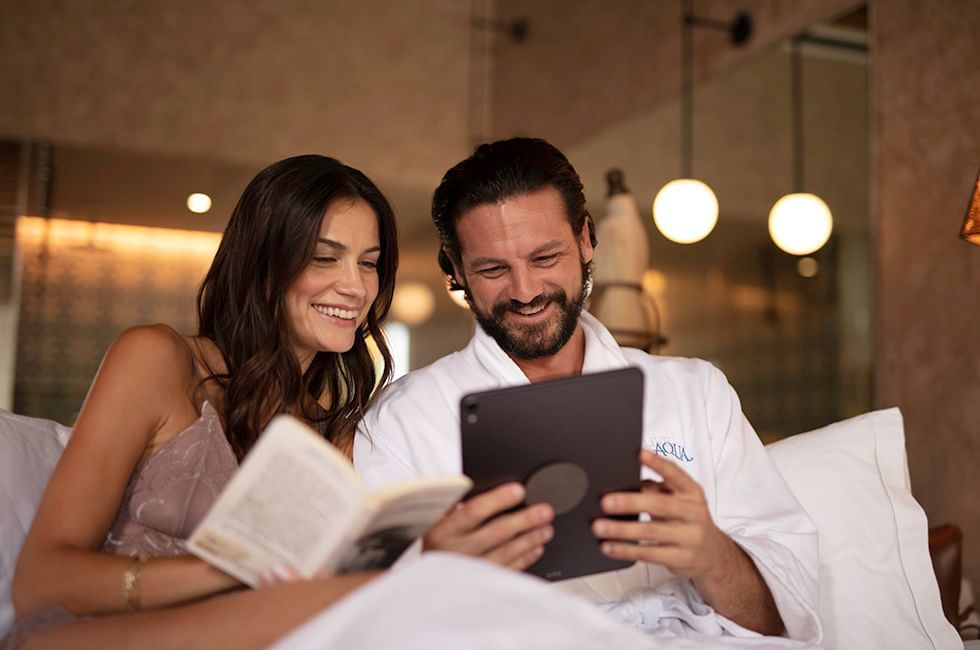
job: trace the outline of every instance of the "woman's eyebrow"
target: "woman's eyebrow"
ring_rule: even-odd
[[[340,242],[326,238],[321,237],[316,241],[339,251],[344,252],[349,250],[348,246]],[[373,253],[381,251],[380,245],[376,245],[362,251],[365,253]]]
[[[326,238],[318,238],[318,243],[322,243],[332,248],[344,251],[348,250],[347,246],[337,241]]]

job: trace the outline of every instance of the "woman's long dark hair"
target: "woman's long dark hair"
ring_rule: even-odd
[[[250,182],[233,211],[212,264],[198,292],[199,335],[213,341],[223,357],[227,372],[209,372],[225,392],[220,407],[228,440],[240,460],[253,445],[272,414],[299,411],[307,421],[318,423],[322,435],[346,452],[351,450],[355,426],[366,410],[376,386],[384,385],[392,374],[392,360],[379,324],[390,308],[398,259],[394,214],[384,195],[364,174],[331,158],[317,155],[302,155],[283,160],[264,169]],[[312,259],[324,214],[334,201],[360,199],[369,205],[377,217],[381,250],[377,265],[379,292],[349,352],[318,352],[306,372],[302,371],[290,344],[290,333],[283,298],[287,289]],[[366,340],[371,335],[384,360],[380,382]]]

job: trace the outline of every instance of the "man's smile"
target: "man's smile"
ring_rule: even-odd
[[[535,320],[549,310],[553,303],[549,300],[537,304],[533,303],[509,309],[508,312],[513,315],[517,316],[520,321]]]

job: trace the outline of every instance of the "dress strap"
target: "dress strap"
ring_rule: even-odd
[[[196,385],[195,395],[203,408],[204,401],[210,402],[209,396],[205,388],[205,381],[199,377],[199,365],[196,352],[187,337],[181,336],[181,339],[187,347],[192,365],[192,371]]]

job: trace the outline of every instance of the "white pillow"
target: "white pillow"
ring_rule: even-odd
[[[819,609],[823,623],[826,647],[846,649],[963,648],[958,635],[943,613],[937,584],[928,552],[926,515],[911,494],[905,451],[902,415],[896,407],[862,415],[768,445],[768,453],[794,494],[815,523],[819,536],[821,597]]]
[[[10,592],[14,569],[23,540],[32,521],[50,476],[70,435],[70,429],[55,422],[16,415],[0,408],[0,639],[4,636],[12,625],[14,614]]]

